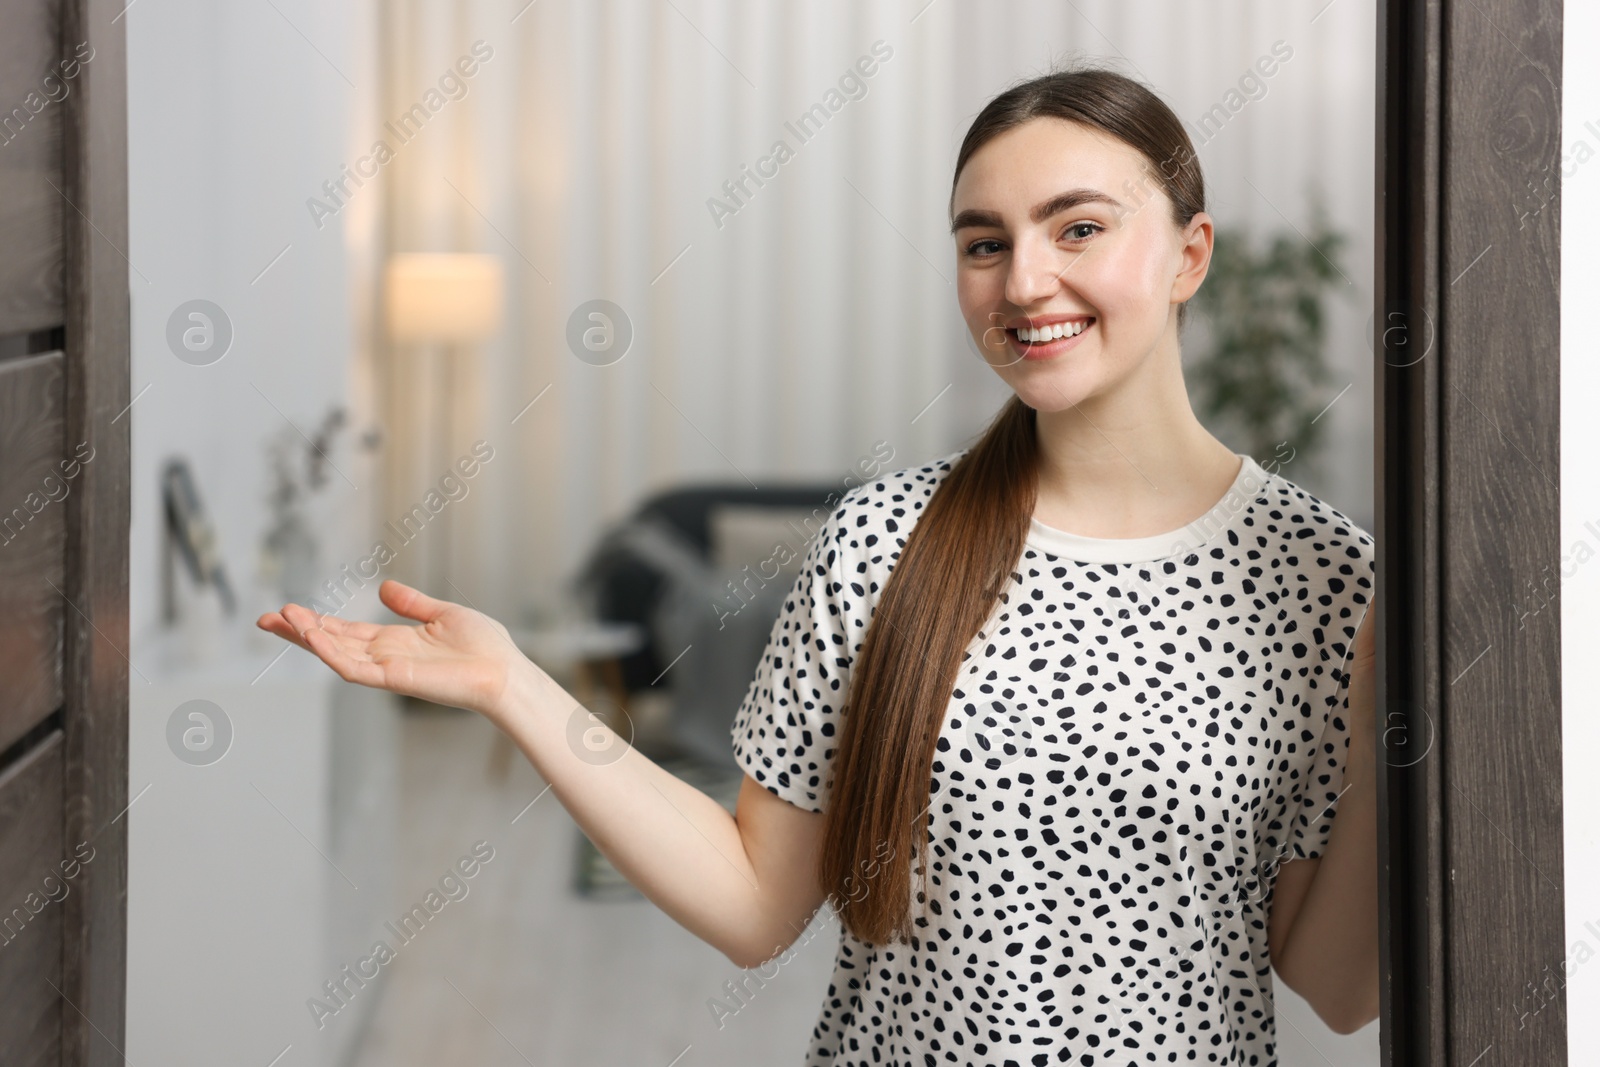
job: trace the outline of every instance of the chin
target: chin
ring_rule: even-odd
[[[1099,392],[1101,383],[1096,379],[1078,372],[1073,368],[1048,368],[1042,366],[1028,369],[1031,373],[1005,375],[1007,382],[1026,406],[1040,412],[1054,412],[1068,409],[1090,399]]]

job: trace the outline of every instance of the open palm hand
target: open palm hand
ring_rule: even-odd
[[[396,580],[384,580],[379,589],[380,600],[396,613],[422,625],[385,625],[322,615],[294,603],[261,616],[256,625],[315,654],[345,680],[439,703],[486,713],[504,693],[514,663],[521,658],[504,625],[471,608],[433,598]]]

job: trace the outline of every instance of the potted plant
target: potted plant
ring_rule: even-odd
[[[1327,290],[1349,288],[1350,282],[1336,262],[1347,239],[1329,225],[1320,203],[1314,202],[1314,223],[1305,234],[1292,229],[1272,233],[1260,246],[1245,232],[1217,232],[1208,275],[1190,302],[1202,337],[1185,369],[1198,416],[1220,438],[1236,442],[1265,465],[1270,454],[1279,464],[1297,456],[1314,468],[1327,423],[1318,418],[1332,399],[1326,387],[1333,377],[1324,355]]]

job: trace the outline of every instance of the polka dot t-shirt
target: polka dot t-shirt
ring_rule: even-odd
[[[936,745],[926,841],[928,907],[909,941],[875,948],[841,928],[833,976],[811,1039],[806,1065],[1116,1065],[1181,1063],[1275,1065],[1275,1020],[1266,927],[1277,870],[1285,862],[1322,855],[1337,810],[1348,738],[1348,652],[1373,594],[1374,541],[1350,519],[1243,455],[1229,493],[1206,515],[1178,531],[1134,539],[1090,539],[1032,521],[1011,584],[965,652]],[[965,449],[850,490],[813,540],[732,727],[733,754],[758,784],[807,811],[825,811],[849,675],[881,591],[919,513]]]

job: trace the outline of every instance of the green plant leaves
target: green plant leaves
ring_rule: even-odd
[[[1198,321],[1191,326],[1203,339],[1184,368],[1197,415],[1215,434],[1253,456],[1271,455],[1276,444],[1288,441],[1302,457],[1315,458],[1327,423],[1316,420],[1329,401],[1326,388],[1332,377],[1324,352],[1327,321],[1324,300],[1327,289],[1347,289],[1347,280],[1336,263],[1347,237],[1331,228],[1319,204],[1315,209],[1315,223],[1305,235],[1293,230],[1274,233],[1261,248],[1244,233],[1217,233],[1207,277],[1190,302]]]

